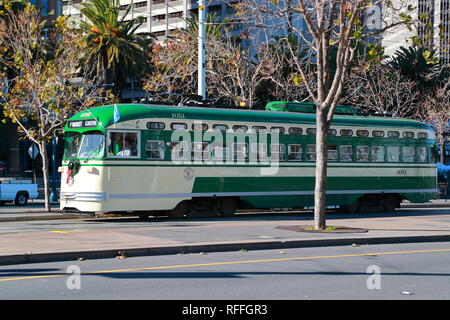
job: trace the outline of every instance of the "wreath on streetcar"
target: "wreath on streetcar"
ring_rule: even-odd
[[[72,180],[77,173],[78,173],[80,166],[80,161],[75,159],[69,159],[68,165],[67,178],[66,183],[69,184],[71,178]]]

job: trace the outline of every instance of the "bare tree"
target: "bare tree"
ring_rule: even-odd
[[[68,28],[66,17],[59,17],[53,29],[44,34],[44,22],[39,13],[34,7],[28,4],[24,10],[17,13],[11,12],[0,17],[0,45],[3,49],[0,55],[0,62],[15,71],[15,76],[9,79],[7,87],[4,82],[0,92],[3,103],[5,116],[18,126],[18,131],[38,145],[42,160],[46,211],[50,211],[47,144],[55,135],[55,131],[63,127],[67,118],[78,110],[88,107],[105,100],[107,94],[99,89],[74,86],[71,82],[79,67],[79,58],[84,42],[77,32]]]
[[[440,148],[440,162],[445,165],[445,147],[446,135],[450,129],[450,80],[448,82],[426,96],[419,111],[416,116],[418,119],[431,125],[435,131]]]
[[[350,105],[354,106],[364,113],[373,113],[383,115],[388,115],[394,117],[399,117],[414,118],[420,103],[420,93],[414,81],[403,76],[399,70],[395,70],[384,64],[372,64],[368,69],[366,64],[362,63],[360,67],[350,74],[345,89],[346,93],[343,97],[343,102]]]
[[[358,48],[364,40],[376,41],[378,36],[387,30],[403,23],[408,23],[413,19],[409,13],[414,8],[401,1],[377,0],[373,1],[359,0],[298,0],[294,2],[289,0],[260,1],[256,0],[243,0],[237,5],[238,15],[247,25],[261,30],[269,40],[277,36],[287,36],[286,30],[295,35],[301,40],[304,49],[311,51],[311,61],[317,68],[314,77],[310,78],[304,64],[299,58],[298,49],[286,42],[293,58],[293,62],[300,75],[304,79],[307,90],[316,107],[317,132],[316,137],[315,205],[314,210],[314,229],[322,229],[326,227],[325,211],[326,207],[327,155],[327,133],[333,119],[334,111],[339,101],[349,74],[351,63]],[[377,22],[368,24],[369,19]]]

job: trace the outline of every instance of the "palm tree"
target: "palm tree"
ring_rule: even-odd
[[[443,70],[436,55],[436,51],[430,51],[422,47],[412,46],[407,48],[403,47],[396,51],[394,56],[391,61],[387,64],[394,69],[400,71],[403,76],[417,84],[417,88],[423,92],[427,91],[434,88],[442,78],[443,74]]]
[[[80,21],[81,28],[86,35],[86,50],[84,59],[83,72],[86,77],[95,79],[98,84],[107,85],[111,84],[117,89],[121,88],[128,77],[130,80],[139,79],[149,71],[150,67],[150,61],[151,43],[154,36],[148,33],[142,34],[135,34],[136,30],[144,23],[144,17],[137,17],[125,21],[133,3],[129,5],[120,19],[119,18],[120,4],[119,0],[93,0],[88,2],[82,2],[82,7],[80,11],[87,21]]]

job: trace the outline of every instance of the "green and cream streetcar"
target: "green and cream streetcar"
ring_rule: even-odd
[[[88,212],[121,212],[142,215],[167,214],[176,218],[203,210],[226,216],[233,215],[238,208],[299,208],[313,205],[315,164],[315,120],[314,106],[308,103],[273,102],[268,104],[265,111],[253,111],[196,107],[132,104],[107,105],[80,112],[68,120],[65,130],[66,142],[61,181],[61,209]],[[405,119],[357,115],[349,108],[339,106],[329,132],[328,145],[328,180],[327,205],[340,206],[352,211],[375,204],[381,204],[386,211],[394,210],[405,199],[414,202],[425,202],[436,196],[437,184],[434,142],[434,132],[425,124]]]

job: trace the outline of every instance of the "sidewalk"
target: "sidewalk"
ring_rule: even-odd
[[[450,201],[434,201],[424,210],[423,205],[405,204],[404,208],[394,213],[363,213],[355,215],[331,213],[327,215],[327,225],[347,227],[349,232],[343,233],[334,232],[324,233],[298,231],[298,226],[313,225],[311,212],[287,215],[264,215],[240,214],[230,219],[211,218],[178,220],[158,219],[140,220],[136,218],[93,218],[64,216],[62,212],[56,210],[44,215],[38,205],[18,209],[14,207],[1,207],[0,217],[15,218],[29,218],[35,220],[39,217],[73,219],[59,222],[38,223],[24,227],[15,223],[1,224],[0,235],[0,265],[57,261],[74,261],[81,259],[115,258],[122,250],[128,258],[132,256],[228,251],[267,249],[282,249],[300,247],[343,245],[362,245],[384,243],[450,241]]]

